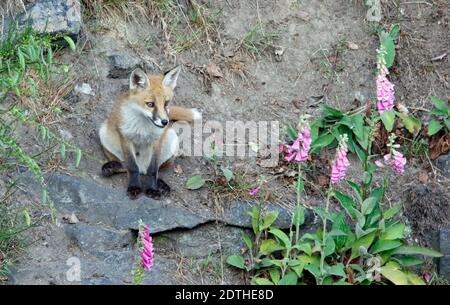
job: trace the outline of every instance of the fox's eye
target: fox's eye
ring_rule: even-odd
[[[164,106],[167,107],[170,101],[171,100],[166,100]]]
[[[146,103],[147,106],[151,108],[153,108],[155,104],[153,103],[155,102],[150,102]]]

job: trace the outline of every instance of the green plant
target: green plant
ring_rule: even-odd
[[[245,36],[242,41],[241,46],[242,48],[253,56],[259,56],[269,49],[273,49],[277,40],[279,35],[274,32],[267,32],[262,24],[258,24],[258,25],[251,29]]]
[[[431,112],[434,118],[429,122],[427,132],[429,136],[431,136],[437,133],[444,128],[447,130],[450,130],[450,107],[449,103],[446,103],[442,100],[436,97],[432,97],[431,102],[433,103],[434,107]]]

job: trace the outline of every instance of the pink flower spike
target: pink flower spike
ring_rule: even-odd
[[[148,226],[146,224],[142,233],[141,239],[142,238],[143,247],[140,254],[141,258],[142,267],[146,270],[151,270],[153,266],[153,248],[152,239],[150,235]]]
[[[347,139],[348,139],[346,134],[340,136],[339,142],[340,142],[338,149],[337,148],[336,158],[332,166],[331,173],[331,177],[330,181],[332,184],[336,184],[344,179],[349,166],[350,166],[350,163],[347,157],[348,148],[347,147]]]
[[[260,188],[261,187],[256,187],[256,188],[250,190],[249,193],[250,196],[255,196],[258,192],[259,194]]]
[[[394,105],[395,96],[394,85],[390,82],[386,76],[386,73],[381,73],[376,80],[377,98],[378,99],[377,108],[380,114],[386,111],[393,109]]]
[[[393,171],[401,175],[403,175],[404,174],[405,166],[407,162],[406,158],[403,155],[403,154],[398,151],[394,149],[392,149],[391,153],[384,156],[384,160],[386,164],[390,166]]]
[[[284,146],[286,150],[287,155],[285,159],[290,163],[293,159],[297,162],[301,162],[307,160],[309,155],[309,151],[311,146],[311,138],[309,126],[305,126],[300,128],[297,139],[293,143],[292,145],[286,145]]]

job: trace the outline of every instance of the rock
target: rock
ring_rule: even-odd
[[[11,20],[8,23],[8,27],[12,26],[16,21],[21,29],[25,28],[30,23],[33,29],[39,33],[62,36],[69,36],[73,39],[76,40],[80,32],[83,23],[82,22],[81,5],[79,0],[37,0],[37,1],[27,6],[26,11],[17,15]]]
[[[440,251],[444,256],[439,259],[439,263],[438,267],[439,275],[447,279],[448,280],[450,280],[450,228],[440,229],[439,243],[440,241]]]
[[[251,219],[248,213],[251,212],[252,204],[247,202],[241,201],[232,201],[229,207],[225,208],[223,215],[224,216],[219,219],[223,222],[230,225],[235,226],[247,228],[252,228]],[[273,225],[281,229],[289,229],[291,224],[292,215],[284,208],[278,205],[270,204],[266,204],[264,209],[268,212],[273,211],[278,211],[279,215],[277,219]],[[304,226],[308,227],[312,225],[314,218],[310,210],[305,210],[305,222]]]
[[[440,169],[446,176],[449,176],[450,174],[450,154],[446,154],[448,155],[442,155],[437,158],[434,162],[436,167]]]
[[[115,55],[109,56],[110,64],[110,68],[108,76],[110,78],[128,78],[133,70],[139,67],[144,69],[144,65],[142,60],[138,58],[125,54],[119,54]]]
[[[83,83],[81,84],[76,84],[74,88],[74,92],[79,94],[92,95],[92,96],[95,95],[90,85],[91,84]]]
[[[156,233],[179,228],[184,229],[190,229],[199,225],[214,220],[211,218],[204,218],[191,212],[186,209],[174,206],[167,206],[161,201],[157,201],[147,197],[143,196],[135,200],[130,200],[127,196],[124,188],[112,188],[103,186],[91,181],[58,173],[53,173],[45,175],[49,195],[58,211],[63,214],[70,213],[75,213],[81,222],[88,223],[101,224],[119,230],[138,229],[138,222],[141,218],[151,229],[152,233]]]

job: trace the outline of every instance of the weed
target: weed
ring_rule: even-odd
[[[245,36],[242,40],[241,44],[241,48],[254,57],[259,56],[265,52],[269,50],[273,50],[276,46],[275,44],[279,37],[278,33],[266,31],[264,25],[260,24],[251,29]]]

